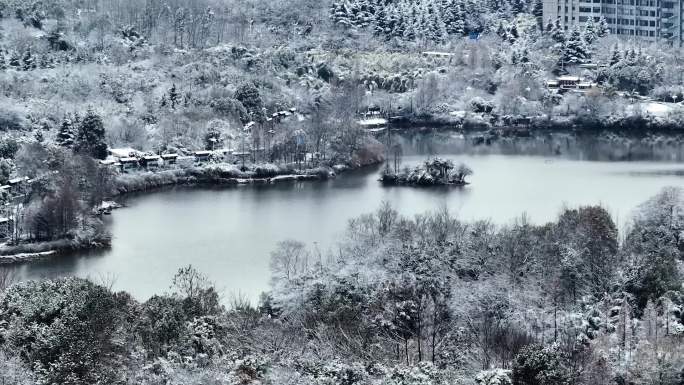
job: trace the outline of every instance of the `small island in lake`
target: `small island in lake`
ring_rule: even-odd
[[[380,180],[384,185],[413,186],[463,186],[468,184],[466,178],[474,173],[468,166],[462,163],[457,168],[452,161],[439,158],[428,160],[412,169],[407,166],[401,170],[392,170],[389,166],[382,172]]]

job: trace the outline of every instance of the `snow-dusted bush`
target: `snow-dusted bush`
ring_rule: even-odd
[[[479,385],[512,385],[511,374],[511,370],[497,368],[495,369],[483,371],[477,374],[475,378],[475,382]]]

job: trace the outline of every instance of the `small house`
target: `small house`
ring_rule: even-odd
[[[127,157],[125,158],[121,158],[119,161],[121,171],[124,172],[137,169],[139,166],[139,162],[138,158],[132,157]]]
[[[574,76],[562,76],[555,79],[558,83],[560,89],[576,89],[581,80],[580,77]]]
[[[12,187],[14,187],[22,184],[28,181],[30,179],[27,177],[18,177],[20,178],[15,178],[8,181],[8,184]]]
[[[161,156],[161,157],[165,165],[173,165],[177,164],[178,156],[179,158],[178,154],[165,154]]]
[[[142,166],[148,169],[156,168],[160,167],[163,163],[161,157],[157,155],[151,155],[147,156],[143,156],[140,160],[140,164],[141,162]]]
[[[211,157],[212,153],[211,151],[195,151],[194,154],[195,160],[200,163],[203,163],[209,161],[210,157]]]
[[[119,163],[116,159],[110,158],[107,159],[98,161],[100,162],[98,163],[105,168],[111,169],[115,169],[119,168]]]
[[[178,156],[176,159],[176,164],[182,167],[191,167],[195,164],[196,160],[195,156]]]

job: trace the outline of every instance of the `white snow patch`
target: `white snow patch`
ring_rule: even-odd
[[[381,118],[369,118],[371,119],[366,119],[358,121],[358,125],[359,124],[363,126],[376,126],[385,125],[388,123],[387,119]]]

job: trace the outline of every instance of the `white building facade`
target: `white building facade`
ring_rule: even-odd
[[[590,17],[597,21],[602,17],[606,18],[611,34],[629,38],[639,39],[652,42],[662,42],[680,46],[682,41],[682,0],[543,0],[544,21],[558,19],[565,29],[570,29],[576,25],[582,26]]]

